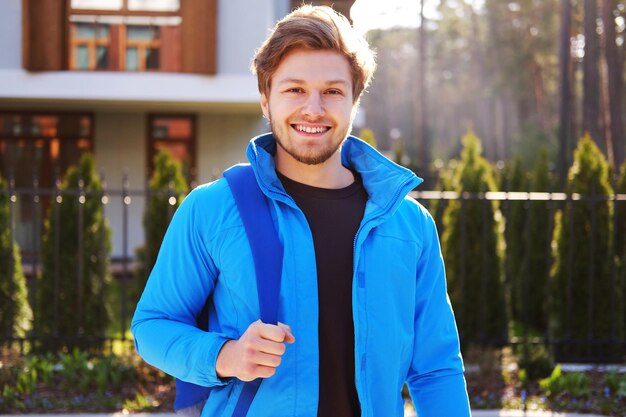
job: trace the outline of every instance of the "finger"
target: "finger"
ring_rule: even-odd
[[[274,367],[258,366],[255,371],[256,377],[264,378],[268,378],[273,376],[276,372],[276,368]]]
[[[262,323],[258,326],[259,336],[264,339],[276,342],[283,342],[286,336],[286,332],[280,326]]]
[[[281,356],[277,355],[269,354],[261,352],[257,352],[252,359],[254,363],[258,366],[270,367],[274,368],[278,367],[281,363]]]
[[[295,342],[295,338],[289,325],[283,324],[285,323],[278,322],[278,325],[285,333],[284,343],[285,342],[290,344]]]
[[[257,339],[254,343],[254,347],[257,351],[280,356],[284,354],[286,349],[284,343],[280,342],[276,342],[264,339]]]

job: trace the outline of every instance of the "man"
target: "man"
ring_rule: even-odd
[[[272,133],[254,138],[246,151],[260,187],[268,199],[284,251],[278,326],[258,322],[259,312],[253,264],[243,226],[227,182],[220,180],[197,188],[187,197],[172,220],[153,271],[139,303],[132,324],[137,350],[148,362],[181,379],[212,388],[202,416],[231,416],[245,381],[265,377],[250,407],[248,416],[403,416],[402,386],[407,382],[420,417],[464,417],[470,415],[456,326],[446,293],[445,274],[435,226],[427,210],[406,195],[421,182],[413,173],[391,162],[360,140],[348,136],[361,94],[370,81],[375,65],[372,51],[344,17],[327,7],[302,6],[280,21],[254,57],[253,70],[258,78],[263,113],[271,125]],[[196,316],[211,295],[208,333],[195,328]]]

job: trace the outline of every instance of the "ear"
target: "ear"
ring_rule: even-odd
[[[269,103],[267,98],[265,94],[261,94],[260,102],[263,114],[263,117],[269,120]]]

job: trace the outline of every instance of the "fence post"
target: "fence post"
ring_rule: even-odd
[[[54,294],[54,311],[53,338],[59,338],[59,330],[58,326],[60,314],[59,292],[60,288],[60,241],[61,223],[60,209],[63,198],[61,191],[61,183],[60,174],[57,168],[55,175],[54,205],[53,210],[55,230],[54,231]]]
[[[129,206],[131,203],[131,199],[129,191],[129,182],[127,170],[124,170],[122,182],[122,194],[123,224],[122,229],[123,236],[122,249],[123,253],[122,264],[123,278],[121,281],[121,317],[120,326],[121,324],[121,338],[123,342],[126,340],[127,302],[127,293],[128,267],[128,228]]]
[[[592,182],[592,186],[590,199],[591,207],[591,235],[590,256],[590,260],[588,276],[588,310],[587,319],[588,323],[587,342],[587,355],[593,342],[593,318],[594,298],[595,254],[596,250],[595,245],[595,237],[597,233],[596,205],[597,193],[595,182]]]
[[[80,172],[78,182],[78,196],[77,200],[78,206],[78,224],[77,233],[78,245],[77,274],[77,284],[78,295],[77,306],[78,318],[77,337],[80,338],[84,332],[84,313],[83,315],[84,295],[84,241],[83,243],[84,235],[83,231],[84,225],[84,207],[85,199],[84,180],[82,177],[82,172]]]
[[[15,292],[15,277],[13,276],[15,269],[15,261],[14,256],[12,256],[15,243],[14,234],[15,236],[15,220],[14,216],[15,210],[14,206],[17,202],[17,198],[15,190],[15,184],[13,174],[11,173],[8,180],[9,190],[8,188],[9,212],[9,249],[11,256],[9,256],[10,262],[10,267],[8,276],[9,282],[9,293],[12,294]],[[10,318],[15,313],[16,305],[12,298],[10,298],[8,309]],[[13,327],[10,321],[7,321],[7,338],[12,341],[13,335]],[[23,348],[23,344],[21,344],[20,352]]]
[[[488,206],[491,202],[487,200],[485,194],[488,190],[486,186],[483,186],[483,190],[478,194],[478,202],[481,202],[482,226],[482,247],[483,247],[481,259],[481,272],[480,307],[480,317],[481,333],[480,338],[483,345],[487,345],[489,341],[486,330],[488,317],[487,310],[487,303],[489,302],[487,299],[487,276],[489,275],[488,256],[484,248],[489,247],[486,240],[490,234],[488,227],[489,222],[488,215],[489,211]]]
[[[105,207],[108,201],[108,197],[106,194],[106,182],[105,175],[101,173],[100,175],[102,188],[100,195],[96,195],[96,197],[100,197],[101,212],[102,212],[99,237],[99,255],[102,260],[100,264],[100,284],[101,288],[99,296],[101,304],[104,306],[106,301],[105,295],[106,273],[107,262],[105,260],[106,255],[104,242],[106,238],[105,228],[106,224]],[[106,340],[106,335],[104,323],[106,322],[106,309],[100,309],[100,331],[101,329],[100,337],[104,343]]]
[[[565,338],[569,343],[572,339],[571,326],[571,320],[573,313],[573,305],[572,301],[573,295],[573,244],[568,245],[567,263],[567,295],[566,297],[568,317],[565,334]],[[566,203],[566,208],[569,207],[568,214],[568,240],[573,243],[574,231],[574,220],[573,222],[574,204],[573,195],[568,192]],[[564,345],[563,340],[559,340],[559,344]],[[574,341],[575,345],[576,341]]]

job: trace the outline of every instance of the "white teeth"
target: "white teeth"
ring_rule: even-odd
[[[312,127],[308,126],[296,125],[296,129],[303,132],[310,133],[322,133],[328,129],[325,127]]]

